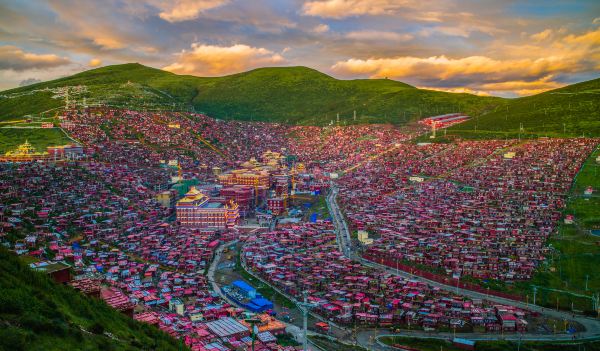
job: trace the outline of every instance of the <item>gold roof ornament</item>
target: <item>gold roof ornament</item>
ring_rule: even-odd
[[[37,156],[45,156],[49,154],[46,152],[37,152],[33,146],[26,139],[25,143],[24,143],[20,145],[14,150],[6,152],[5,155],[7,157],[32,156],[34,157]]]

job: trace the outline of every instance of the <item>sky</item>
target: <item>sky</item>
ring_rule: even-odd
[[[219,76],[267,66],[309,66],[340,79],[369,78],[387,78],[402,81],[421,88],[510,97],[529,95],[570,84],[600,77],[600,0],[537,1],[484,0],[176,0],[0,0],[0,90],[70,75],[82,71],[107,65],[134,62],[180,74]]]

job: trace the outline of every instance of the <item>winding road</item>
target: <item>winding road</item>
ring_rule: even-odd
[[[225,301],[234,306],[238,305],[228,297],[222,290],[215,280],[215,274],[223,253],[224,249],[229,247],[234,246],[238,243],[238,240],[227,242],[218,247],[207,271],[207,277],[213,291],[214,291]],[[292,334],[298,343],[303,343],[304,338],[303,329],[294,324],[280,321],[286,325],[286,332]],[[321,349],[311,343],[309,338],[308,349],[310,351],[322,351]],[[309,331],[308,335],[313,335],[315,334]]]

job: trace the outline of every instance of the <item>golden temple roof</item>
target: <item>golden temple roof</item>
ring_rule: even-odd
[[[19,145],[15,150],[9,151],[5,153],[5,156],[9,157],[26,156],[43,156],[49,154],[46,152],[37,152],[30,143],[29,143],[27,139],[23,144]]]
[[[181,198],[178,202],[182,203],[186,203],[198,201],[208,201],[208,196],[199,191],[195,186],[192,186],[182,199]]]

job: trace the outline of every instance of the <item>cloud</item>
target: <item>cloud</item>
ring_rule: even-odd
[[[372,78],[389,77],[399,78],[414,77],[430,80],[446,80],[470,77],[491,81],[496,81],[514,77],[529,77],[534,78],[543,76],[562,69],[568,69],[568,62],[564,62],[561,57],[548,57],[535,60],[528,59],[512,60],[499,60],[483,56],[472,56],[456,59],[449,58],[443,55],[423,58],[409,56],[392,58],[350,59],[346,61],[341,61],[332,66],[332,70],[341,74],[367,74]]]
[[[521,95],[530,95],[540,93],[548,90],[555,89],[565,86],[564,83],[555,82],[550,80],[550,76],[534,81],[508,81],[496,83],[489,83],[481,85],[481,89],[488,91],[499,92],[512,92]]]
[[[525,44],[520,46],[516,45],[497,44],[498,53],[494,57],[477,55],[453,58],[442,55],[424,57],[410,56],[359,58],[353,58],[337,62],[330,68],[333,72],[347,77],[366,76],[373,78],[385,77],[405,80],[418,86],[434,87],[446,90],[461,88],[487,92],[504,92],[508,91],[521,95],[527,95],[561,87],[563,83],[556,81],[560,76],[578,74],[592,74],[600,68],[600,29],[579,34],[569,34],[542,45]],[[542,32],[536,34],[536,38],[543,40],[548,37],[561,35],[562,31]]]
[[[29,79],[22,80],[19,84],[20,87],[26,86],[34,84],[41,82],[41,80],[40,79],[32,78],[27,78]]]
[[[102,65],[102,61],[101,60],[97,58],[92,58],[88,63],[89,66],[92,67],[97,67]]]
[[[491,94],[485,91],[478,90],[474,90],[466,87],[444,88],[438,87],[428,87],[420,86],[417,88],[422,89],[423,89],[439,91],[455,93],[464,93],[481,96],[491,96]]]
[[[409,34],[402,34],[394,32],[384,31],[366,30],[364,31],[355,31],[347,33],[346,36],[347,38],[355,40],[366,40],[371,41],[375,40],[392,41],[406,41],[410,40],[414,37]]]
[[[283,64],[285,60],[282,55],[264,48],[253,47],[242,44],[238,44],[231,46],[218,46],[193,43],[190,51],[183,51],[177,55],[177,61],[163,68],[165,70],[180,74],[206,75],[211,76],[235,73],[263,66],[269,66]]]
[[[531,39],[537,42],[546,40],[547,39],[553,34],[553,30],[551,29],[545,29],[545,30],[538,33],[536,33],[530,36]]]
[[[325,0],[323,1],[308,1],[303,6],[302,11],[305,15],[339,19],[353,16],[368,15],[382,15],[395,13],[404,8],[410,7],[414,7],[414,2],[401,0]]]
[[[114,50],[115,49],[121,49],[127,46],[127,44],[116,37],[114,37],[103,35],[105,36],[96,37],[93,39],[93,43],[99,46],[104,49]]]
[[[223,6],[229,1],[227,0],[178,0],[174,1],[152,1],[151,3],[160,9],[159,17],[166,21],[173,23],[191,20],[198,18],[200,14],[208,10]]]
[[[597,45],[600,45],[600,28],[594,31],[590,31],[580,35],[571,34],[565,37],[564,41],[569,44],[581,44],[587,46],[596,46],[595,52],[599,51]]]
[[[312,31],[316,33],[324,33],[329,31],[330,27],[326,24],[320,24],[316,26],[315,26]]]
[[[0,46],[0,70],[7,70],[22,71],[32,69],[51,68],[69,64],[72,62],[68,58],[59,56],[52,54],[38,54],[25,52],[21,49],[15,46]]]

